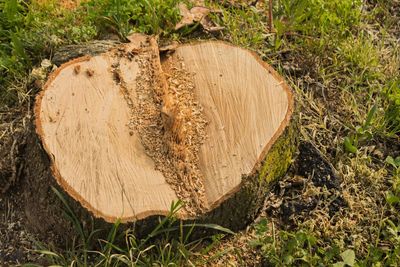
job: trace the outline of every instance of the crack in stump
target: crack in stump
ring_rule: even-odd
[[[184,210],[191,216],[203,213],[207,210],[208,205],[206,200],[202,174],[199,167],[199,153],[201,144],[206,140],[205,129],[207,123],[201,105],[195,100],[194,91],[193,75],[185,70],[183,60],[178,58],[175,63],[171,57],[165,61],[168,74],[163,72],[159,58],[154,49],[143,47],[142,53],[135,52],[135,60],[139,68],[136,78],[136,99],[132,99],[119,67],[121,57],[126,57],[131,60],[129,51],[117,51],[116,56],[118,61],[112,65],[112,72],[115,81],[119,86],[130,111],[130,119],[128,127],[131,131],[137,132],[147,155],[153,159],[157,170],[162,172],[167,182],[175,192],[178,198],[185,202]],[[167,81],[163,80],[163,75],[168,76]]]

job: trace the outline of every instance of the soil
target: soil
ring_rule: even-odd
[[[16,184],[14,189],[0,196],[0,266],[12,266],[30,262],[41,263],[41,259],[40,254],[34,252],[35,249],[39,249],[38,243],[41,238],[27,229],[25,215],[25,207],[22,195],[17,191],[19,184]]]
[[[24,216],[25,212],[24,198],[18,189],[21,185],[20,176],[23,166],[23,154],[25,147],[25,133],[26,127],[29,117],[26,110],[5,110],[0,113],[1,122],[0,127],[0,266],[6,266],[29,262],[39,262],[39,255],[31,250],[35,248],[35,244],[38,237],[26,230],[25,225],[26,220]]]
[[[299,154],[291,169],[291,174],[277,184],[272,192],[268,197],[266,201],[266,213],[270,216],[276,217],[288,228],[297,226],[293,220],[294,216],[298,217],[303,213],[305,216],[319,205],[326,205],[327,209],[327,216],[331,217],[340,209],[347,206],[342,196],[341,179],[332,165],[324,155],[310,142],[302,141],[299,146]]]

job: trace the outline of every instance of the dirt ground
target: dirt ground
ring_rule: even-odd
[[[0,193],[0,264],[7,266],[9,265],[24,263],[32,261],[34,262],[38,261],[38,255],[31,250],[35,248],[35,243],[38,239],[36,235],[30,233],[25,224],[26,220],[24,216],[25,212],[24,207],[24,198],[19,190],[20,181],[23,165],[23,154],[25,141],[24,138],[25,127],[29,121],[26,110],[5,110],[0,115],[1,119],[0,130]]]

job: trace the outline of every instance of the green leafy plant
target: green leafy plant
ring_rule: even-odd
[[[393,156],[388,156],[385,161],[394,168],[395,172],[394,170],[395,175],[399,175],[400,173],[400,156],[398,156],[395,158],[391,157]]]
[[[371,129],[371,124],[377,110],[377,105],[374,105],[369,111],[367,115],[367,117],[365,121],[361,126],[357,126],[355,129],[355,133],[345,137],[344,142],[344,147],[346,151],[352,153],[356,153],[361,142],[368,141],[366,140],[371,140],[373,136]]]
[[[237,7],[232,6],[228,8],[224,8],[222,5],[218,5],[216,8],[220,9],[222,13],[214,13],[209,16],[219,25],[223,26],[229,34],[228,38],[229,38],[232,43],[246,47],[259,48],[264,42],[265,38],[265,34],[266,24],[262,23],[263,14],[256,10],[255,8],[251,7],[235,8]]]
[[[337,262],[331,266],[336,267],[340,267],[351,266],[349,267],[355,266],[356,259],[354,250],[348,249],[340,254],[342,261]]]
[[[20,28],[24,26],[27,7],[24,2],[22,2],[15,0],[8,0],[6,1],[0,1],[0,44],[0,84],[4,84],[8,79],[8,77],[17,75],[25,70],[25,65],[30,66],[31,63],[26,53],[22,43],[23,43],[20,36],[21,32]],[[7,93],[1,89],[0,93],[3,95]]]
[[[358,262],[357,266],[363,267],[376,266],[398,266],[400,259],[400,225],[388,218],[384,218],[381,222],[381,230],[375,244],[369,246],[368,253],[365,258]]]
[[[391,157],[393,156],[388,156],[385,161],[388,164],[393,168],[392,185],[392,190],[387,191],[386,195],[386,199],[389,204],[394,205],[400,203],[400,155],[395,158]]]
[[[360,23],[361,17],[361,11],[362,1],[344,0],[346,1],[336,0],[327,1],[319,0],[281,0],[279,1],[274,1],[274,25],[276,33],[275,45],[275,49],[279,49],[289,38],[294,40],[299,43],[310,44],[323,47],[332,43],[333,36],[336,39],[340,39],[350,34],[353,28]]]
[[[361,16],[361,9],[362,1],[344,0],[345,1],[337,0],[326,1],[320,0],[283,0],[279,1],[275,1],[274,11],[275,19],[274,24],[278,25],[279,29],[285,25],[285,32],[298,32],[303,34],[316,36],[330,33],[336,30],[341,34],[346,34],[355,25],[359,23]]]
[[[250,244],[260,250],[268,266],[325,266],[329,264],[337,263],[340,267],[341,262],[350,263],[351,261],[349,251],[345,251],[341,255],[338,246],[333,246],[325,248],[321,246],[319,240],[313,235],[307,231],[301,229],[295,232],[279,231],[275,230],[274,224],[270,224],[266,219],[264,219],[255,226],[256,234],[256,238],[250,241]],[[344,261],[335,261],[340,258]]]
[[[385,112],[385,116],[386,126],[389,132],[393,134],[399,134],[400,132],[400,80],[389,81],[385,94],[389,102],[389,104]]]
[[[395,216],[384,217],[380,223],[380,230],[375,244],[370,246],[367,256],[360,262],[360,266],[396,266],[400,260],[400,221],[397,215],[400,202],[400,156],[393,158],[392,156],[388,156],[385,161],[390,166],[393,168],[393,174],[391,180],[392,188],[386,192],[386,201]]]
[[[87,11],[87,20],[96,24],[97,27],[100,32],[113,32],[118,33],[120,37],[124,39],[128,35],[132,32],[136,31],[151,34],[167,34],[173,31],[175,25],[180,17],[177,7],[179,0],[141,0],[137,1],[123,0],[103,0],[101,1],[89,1],[83,4]]]
[[[385,266],[396,266],[400,259],[400,225],[389,218],[384,218],[381,222],[380,230],[375,244],[370,245],[367,254],[359,258],[353,249],[346,249],[342,252],[338,245],[318,239],[306,231],[301,229],[294,232],[289,232],[275,229],[274,225],[264,219],[255,226],[255,231],[256,237],[250,241],[250,245],[259,249],[263,255],[266,266],[313,266],[354,267]]]

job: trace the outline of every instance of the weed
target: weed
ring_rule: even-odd
[[[346,151],[352,153],[356,153],[359,145],[361,144],[359,143],[366,141],[371,140],[373,136],[371,130],[371,124],[377,110],[377,106],[375,104],[370,110],[368,113],[367,117],[363,125],[359,126],[356,127],[355,132],[355,133],[347,137],[345,137],[344,142],[344,146]]]
[[[384,74],[380,70],[381,67],[379,46],[374,44],[370,38],[363,36],[363,34],[359,34],[358,38],[354,41],[354,36],[348,37],[340,42],[337,46],[334,57],[335,64],[340,72],[348,74],[348,75],[352,80],[347,82],[351,84],[351,89],[356,90],[365,90],[372,81],[379,81],[384,79]]]
[[[355,258],[355,253],[353,250],[349,249],[346,250],[340,254],[342,260],[332,265],[334,267],[338,267],[351,266],[349,267],[355,266],[356,256]]]
[[[367,257],[359,262],[359,266],[396,266],[400,261],[400,221],[398,217],[398,208],[400,204],[400,155],[395,158],[388,156],[385,161],[389,165],[393,168],[393,175],[391,179],[392,188],[386,192],[386,201],[389,205],[392,215],[382,219],[380,223],[380,229],[375,244],[369,246]]]
[[[385,115],[386,126],[388,130],[392,135],[395,134],[399,134],[400,132],[400,80],[396,80],[394,81],[390,81],[386,89],[386,95],[389,102],[388,107],[386,110]]]
[[[350,33],[353,28],[359,24],[361,16],[361,7],[362,1],[358,0],[347,0],[343,1],[337,0],[326,1],[320,0],[314,0],[310,1],[302,0],[281,0],[276,2],[274,10],[275,18],[274,24],[277,28],[278,34],[296,32],[306,35],[311,36],[331,35],[333,31],[340,35],[345,35]]]
[[[271,224],[265,219],[255,226],[256,230],[256,238],[250,241],[252,246],[259,248],[263,256],[265,261],[268,266],[325,266],[333,264],[336,266],[343,266],[347,263],[350,267],[354,265],[355,257],[354,251],[350,250],[347,250],[340,254],[339,247],[335,245],[324,248],[316,237],[307,231],[303,230],[299,230],[295,232],[280,231],[276,231],[273,223]]]
[[[391,156],[387,156],[385,162],[393,168],[392,184],[392,190],[386,192],[386,201],[391,205],[396,205],[400,203],[400,155],[395,158]]]
[[[102,1],[89,1],[84,4],[88,14],[87,21],[95,22],[99,31],[113,31],[119,34],[120,37],[124,39],[132,32],[136,31],[151,34],[167,35],[173,31],[175,25],[180,17],[177,7],[179,0],[142,0],[138,1],[120,0],[104,0]]]
[[[263,21],[264,17],[262,13],[253,8],[249,7],[238,8],[233,6],[228,8],[223,8],[223,6],[217,5],[216,8],[221,9],[221,14],[216,13],[209,16],[214,20],[216,24],[225,27],[227,32],[230,33],[226,37],[229,41],[235,44],[245,47],[250,47],[254,49],[259,48],[264,43],[265,37],[266,24]]]
[[[371,266],[396,266],[400,259],[400,225],[396,225],[392,220],[386,218],[381,223],[382,229],[378,243],[374,245],[370,245],[367,254],[365,258],[357,258],[354,249],[345,249],[342,253],[338,245],[334,244],[333,240],[328,242],[318,239],[308,232],[304,230],[299,230],[295,232],[279,231],[275,231],[272,223],[272,230],[268,227],[269,223],[265,220],[256,225],[256,238],[250,241],[251,245],[260,249],[267,266],[331,266],[335,267],[354,266],[364,267]],[[384,242],[384,244],[378,244],[380,242]]]
[[[274,10],[274,24],[276,32],[276,38],[275,49],[279,49],[284,44],[290,44],[293,39],[296,43],[308,46],[312,45],[318,47],[323,50],[325,46],[331,44],[334,39],[340,39],[350,35],[351,33],[360,22],[362,1],[344,0],[346,1],[336,0],[327,1],[319,0],[314,0],[310,1],[304,0],[283,0],[279,1],[275,1]]]

